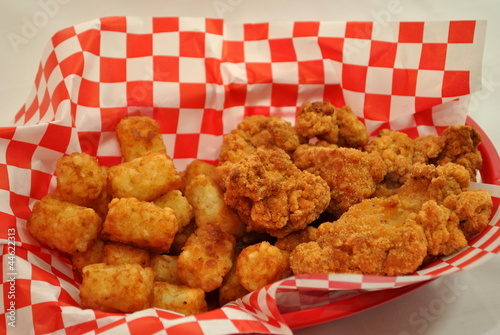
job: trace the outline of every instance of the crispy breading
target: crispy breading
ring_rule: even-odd
[[[172,190],[168,192],[153,200],[153,203],[158,206],[163,208],[168,207],[174,210],[177,220],[179,230],[188,225],[194,217],[194,210],[186,197],[185,197],[180,190]]]
[[[234,165],[230,172],[224,197],[227,204],[236,210],[240,217],[247,224],[247,229],[259,232],[265,232],[276,237],[283,237],[292,232],[303,229],[309,224],[318,218],[327,206],[330,200],[330,191],[326,182],[320,177],[299,169],[294,165],[286,152],[276,147],[258,147],[255,153],[244,158]]]
[[[166,153],[166,148],[161,133],[160,126],[157,121],[152,118],[145,116],[130,116],[120,120],[115,129],[122,155],[125,161],[130,161],[143,155],[149,152],[156,151]]]
[[[108,171],[108,178],[111,192],[114,198],[120,198],[133,197],[143,201],[150,201],[171,190],[178,189],[181,185],[181,179],[180,175],[176,169],[171,158],[165,154],[160,152],[150,152],[138,158],[110,167]]]
[[[153,285],[154,274],[151,268],[144,268],[138,264],[108,265],[101,263],[88,265],[83,268],[83,275],[82,284],[80,287],[80,296],[83,309],[89,308],[99,310],[105,312],[115,312],[130,313],[148,308],[152,305],[154,296]]]
[[[108,265],[134,264],[138,264],[144,267],[150,267],[150,253],[148,250],[117,242],[107,242],[104,247],[104,256],[102,262]]]
[[[102,227],[102,219],[93,209],[84,207],[62,200],[52,194],[48,194],[34,204],[32,212],[27,221],[27,228],[33,237],[38,241],[48,246],[69,254],[76,252],[84,252],[91,246],[98,237]]]
[[[154,296],[153,307],[169,310],[186,315],[193,315],[202,313],[207,311],[207,303],[205,299],[205,292],[201,289],[197,288],[193,288],[183,285],[174,284],[166,282],[154,282]]]
[[[290,234],[284,237],[277,240],[274,245],[282,250],[289,251],[293,251],[297,245],[308,242],[317,240],[317,228],[309,226],[303,230],[296,232]]]
[[[253,291],[279,280],[285,278],[291,274],[288,258],[289,258],[289,252],[282,250],[266,241],[264,241],[247,247],[241,251],[236,260],[236,273],[239,282],[247,291]]]
[[[330,200],[327,210],[334,215],[339,216],[353,205],[370,196],[375,192],[377,184],[381,182],[386,174],[387,170],[386,166],[379,153],[368,153],[352,148],[319,147],[305,144],[297,148],[293,155],[293,161],[298,168],[316,175],[325,180],[330,189]]]
[[[223,278],[229,271],[232,266],[235,247],[235,237],[232,235],[221,230],[219,225],[209,223],[205,225],[197,228],[193,234],[189,237],[178,259],[177,264],[178,275],[182,282],[187,286],[200,288],[207,292],[213,291],[221,286]]]
[[[161,253],[169,251],[170,246],[178,229],[177,221],[175,213],[171,208],[161,208],[149,202],[140,201],[134,198],[124,198],[118,199],[114,198],[109,205],[109,211],[102,229],[101,236],[104,240],[108,240],[132,245],[140,248],[144,248],[154,252]]]
[[[153,269],[155,276],[155,281],[172,283],[173,284],[183,284],[178,275],[177,266],[178,256],[174,256],[163,254],[162,255],[156,254],[151,254],[151,268]]]
[[[106,189],[106,177],[105,170],[101,168],[96,158],[84,153],[72,153],[71,155],[62,157],[57,161],[56,166],[57,187],[56,192],[61,199],[79,205],[86,206],[94,200],[100,197],[102,191]]]
[[[104,243],[101,239],[97,238],[92,244],[92,245],[88,247],[86,251],[82,252],[75,252],[70,255],[70,259],[74,270],[77,274],[80,279],[82,278],[83,268],[88,265],[92,264],[101,263],[103,262],[104,254]]]

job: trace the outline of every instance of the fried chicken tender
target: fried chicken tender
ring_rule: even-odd
[[[338,144],[339,146],[358,147],[365,145],[369,139],[369,134],[365,126],[357,117],[348,106],[337,108],[327,101],[319,101],[317,102],[308,102],[303,104],[297,113],[297,118],[295,128],[300,135],[308,139],[315,138],[334,144]]]
[[[115,129],[116,135],[118,140],[122,155],[125,161],[130,161],[143,155],[149,152],[156,151],[166,153],[166,148],[160,130],[160,126],[156,120],[146,116],[130,116],[120,120]]]
[[[302,171],[295,166],[286,152],[276,147],[258,147],[254,154],[248,156],[233,165],[228,177],[227,186],[224,196],[226,203],[238,213],[240,217],[247,225],[247,230],[253,230],[259,232],[265,232],[276,237],[283,237],[292,232],[303,229],[317,218],[326,208],[330,200],[330,191],[326,182],[320,177],[306,171]]]
[[[307,144],[299,146],[293,155],[293,161],[298,168],[316,175],[325,180],[330,189],[330,200],[327,210],[334,215],[339,216],[346,211],[353,205],[370,196],[375,192],[377,184],[381,182],[386,174],[387,170],[386,164],[378,153],[369,153],[356,149],[350,148],[319,147]]]
[[[242,250],[237,258],[236,265],[236,274],[241,285],[248,291],[253,291],[286,277],[291,274],[289,264],[289,252],[282,250],[266,241],[252,245]]]
[[[197,288],[193,288],[183,285],[174,284],[166,282],[154,282],[154,294],[153,307],[169,310],[186,315],[193,315],[202,313],[208,310],[205,298],[205,292],[201,289]]]
[[[441,135],[444,141],[444,147],[443,149],[433,163],[437,165],[443,165],[450,162],[456,163],[465,167],[469,173],[472,181],[476,181],[476,176],[477,170],[481,168],[482,164],[482,158],[478,148],[482,140],[480,133],[471,126],[449,126]]]

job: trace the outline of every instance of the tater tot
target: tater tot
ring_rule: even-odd
[[[120,120],[115,129],[122,155],[126,162],[139,157],[149,152],[158,151],[166,153],[166,148],[161,134],[160,127],[157,121],[147,116],[130,116]]]
[[[157,308],[165,309],[186,315],[193,315],[202,313],[207,311],[207,304],[205,298],[205,293],[202,289],[189,287],[184,285],[180,285],[164,282],[154,282],[154,299],[153,306]]]
[[[216,178],[216,166],[206,162],[199,160],[194,160],[188,164],[183,172],[183,182],[184,186],[188,184],[192,179],[198,175],[202,174],[207,175],[213,178]]]
[[[282,238],[277,239],[275,246],[282,250],[289,251],[293,251],[297,245],[308,242],[317,240],[317,228],[309,226],[303,230],[296,232],[290,234]]]
[[[151,268],[153,269],[155,276],[155,281],[172,283],[173,284],[182,284],[182,282],[179,278],[178,274],[177,267],[178,256],[165,255],[153,254],[151,257]]]
[[[194,221],[191,221],[188,225],[182,228],[175,236],[170,249],[169,252],[170,255],[176,255],[178,256],[182,251],[182,249],[190,235],[195,231],[197,227]]]
[[[163,253],[168,251],[170,247],[178,228],[175,213],[171,208],[161,208],[149,202],[140,201],[134,198],[112,199],[109,205],[109,211],[102,229],[101,236],[104,240],[108,240],[132,245],[140,248],[144,248],[159,253]]]
[[[195,219],[197,226],[200,227],[210,223],[215,223],[220,224],[222,230],[231,234],[237,237],[241,237],[245,233],[246,227],[235,211],[228,207],[224,201],[224,195],[214,178],[204,174],[201,174],[194,177],[186,186],[184,194],[194,209]]]
[[[280,249],[266,241],[252,245],[242,250],[237,258],[236,267],[236,271],[240,284],[249,291],[253,291],[284,278],[291,274],[289,263],[289,253]]]
[[[178,259],[177,266],[179,277],[183,283],[190,287],[197,287],[202,289],[206,292],[210,292],[221,286],[223,278],[232,266],[236,240],[234,236],[221,230],[220,226],[215,224],[210,224],[197,228],[193,234],[189,237]]]
[[[103,263],[87,265],[83,270],[83,275],[82,284],[80,287],[80,295],[82,308],[96,309],[105,312],[117,312],[130,313],[151,307],[154,299],[154,276],[152,268],[144,268],[137,264],[107,265]]]
[[[222,306],[228,303],[244,296],[250,292],[242,286],[239,281],[236,272],[236,261],[230,271],[226,275],[223,280],[221,287],[219,289],[219,305]]]
[[[103,263],[110,265],[133,264],[138,264],[144,267],[150,267],[150,255],[149,251],[144,249],[135,247],[128,245],[116,242],[109,242],[105,244],[103,252],[104,252]]]
[[[70,255],[70,259],[73,266],[73,268],[80,278],[82,277],[83,268],[88,265],[92,264],[101,263],[103,262],[104,254],[104,242],[98,238],[92,244],[86,251],[82,252],[76,252]]]
[[[58,196],[63,200],[79,205],[83,206],[100,196],[103,189],[106,185],[106,178],[105,171],[100,166],[96,158],[84,153],[72,153],[71,155],[60,158],[56,164],[57,192]]]
[[[176,169],[171,158],[165,154],[160,152],[150,152],[138,158],[110,167],[108,171],[108,177],[110,190],[114,198],[118,198],[133,197],[143,201],[150,201],[171,190],[180,188],[181,183],[181,179],[180,175]]]
[[[84,207],[68,202],[60,200],[54,195],[48,194],[39,201],[35,203],[31,214],[27,222],[27,227],[32,236],[38,241],[52,248],[54,248],[66,253],[82,252],[87,250],[98,236],[102,226],[102,220],[93,209]]]
[[[158,206],[163,208],[165,207],[169,207],[173,209],[176,215],[179,228],[179,230],[188,225],[194,217],[194,210],[187,198],[183,196],[181,190],[172,190],[161,196],[153,200],[153,203]]]

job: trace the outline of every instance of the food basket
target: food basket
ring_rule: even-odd
[[[2,250],[3,298],[1,329],[25,334],[64,333],[134,333],[203,334],[260,333],[290,334],[292,330],[350,315],[398,297],[442,276],[477,266],[500,252],[499,189],[499,157],[485,133],[480,147],[484,160],[480,183],[473,186],[490,190],[494,200],[493,216],[488,227],[462,251],[438,260],[409,276],[385,277],[337,274],[290,277],[265,287],[221,308],[193,316],[152,308],[130,314],[120,314],[81,309],[78,288],[80,284],[67,257],[36,242],[25,228],[33,203],[55,189],[55,164],[57,159],[73,152],[83,152],[96,156],[102,165],[110,166],[122,162],[114,127],[126,115],[146,115],[158,120],[167,150],[180,172],[195,158],[216,164],[222,137],[247,115],[279,115],[293,124],[298,109],[303,102],[326,100],[337,106],[349,105],[373,135],[385,128],[403,131],[413,137],[440,133],[449,125],[469,123],[481,131],[466,114],[469,96],[481,89],[481,65],[486,21],[388,22],[272,22],[245,24],[227,23],[219,19],[183,17],[105,17],[73,26],[56,33],[42,54],[33,89],[15,118],[15,126],[0,129],[0,193],[2,197],[0,212]]]

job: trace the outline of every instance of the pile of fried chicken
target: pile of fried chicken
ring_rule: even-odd
[[[481,142],[481,135],[472,126],[450,126],[441,134],[410,138],[406,133],[384,129],[375,137],[371,139],[365,126],[347,106],[338,109],[326,100],[302,104],[294,125],[280,117],[256,115],[245,118],[236,128],[224,137],[216,170],[216,178],[224,194],[225,203],[236,212],[245,225],[248,232],[267,234],[274,238],[273,244],[288,255],[290,269],[295,275],[313,273],[355,273],[392,276],[410,274],[438,257],[451,254],[463,248],[488,225],[492,209],[492,200],[489,192],[470,188],[483,162],[478,147]]]

